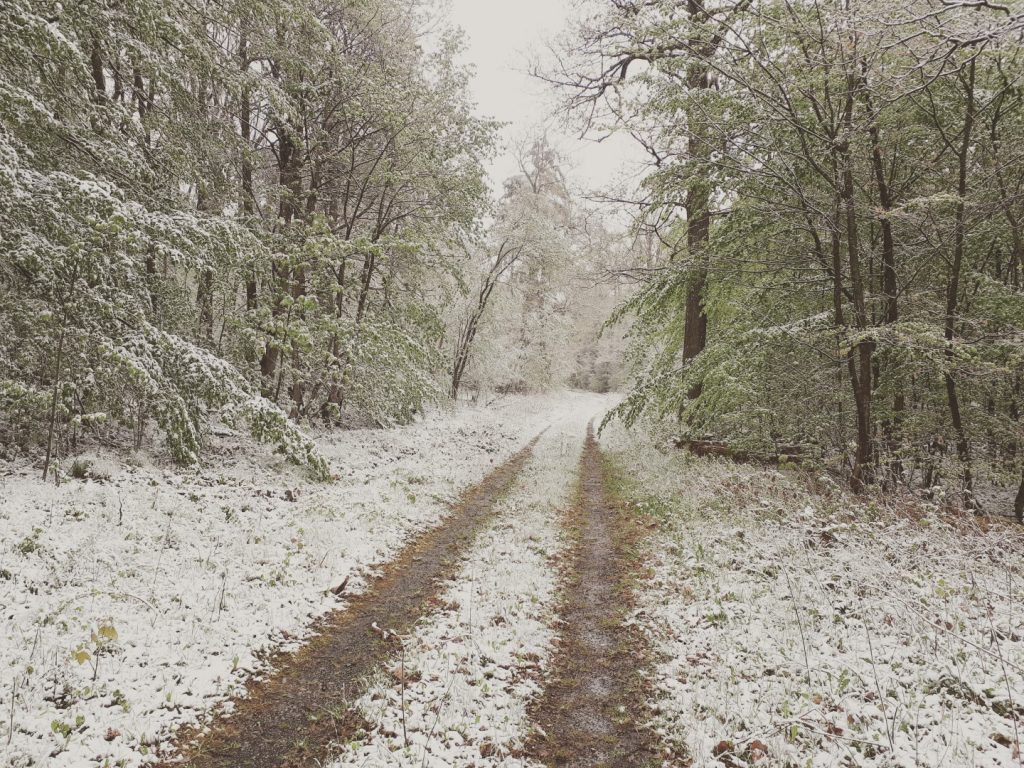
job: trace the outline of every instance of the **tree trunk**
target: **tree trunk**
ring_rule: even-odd
[[[851,479],[853,489],[860,492],[871,479],[874,456],[871,430],[873,386],[872,382],[874,341],[864,337],[869,327],[865,282],[860,261],[860,249],[851,150],[847,139],[839,146],[839,158],[841,173],[840,195],[844,214],[851,291],[853,298],[855,326],[862,337],[849,352],[848,364],[856,409],[857,431],[856,452]],[[843,118],[843,128],[847,137],[853,136],[853,115],[856,93],[860,85],[857,75],[851,72],[848,76]]]
[[[453,363],[450,395],[453,400],[457,400],[458,392],[469,360],[471,347],[494,284],[487,281],[479,294],[478,302],[464,326],[457,343]]]
[[[687,191],[685,205],[687,221],[687,249],[691,264],[691,274],[686,298],[682,355],[684,363],[692,360],[705,349],[707,341],[707,317],[704,299],[708,268],[708,248],[710,236],[710,190],[706,181],[695,174],[691,177]],[[688,116],[688,139],[687,154],[689,162],[694,163],[707,159],[708,147],[701,130],[692,116]],[[698,92],[709,88],[708,71],[706,65],[694,65],[688,74],[687,83],[688,89]],[[700,396],[702,386],[698,381],[690,389],[689,395],[691,399]],[[691,17],[699,12],[699,4],[690,0]]]
[[[960,282],[963,265],[965,246],[965,225],[968,164],[975,118],[975,59],[969,63],[966,87],[967,100],[962,139],[958,154],[958,198],[955,211],[954,226],[953,260],[947,284],[946,309],[944,329],[947,369],[944,376],[949,410],[957,441],[957,455],[963,469],[964,495],[965,504],[970,507],[977,507],[974,491],[970,447],[963,421],[956,380],[953,374],[955,359],[954,343],[959,302]]]
[[[1016,495],[1014,507],[1014,516],[1018,523],[1024,523],[1024,472],[1022,472],[1021,482]]]
[[[475,335],[475,325],[472,317],[466,324],[457,343],[456,351],[453,361],[450,396],[453,401],[457,401],[459,389],[468,363],[470,346]]]
[[[897,323],[899,319],[898,288],[895,247],[891,217],[893,206],[893,195],[886,176],[880,131],[878,124],[879,114],[875,111],[868,89],[864,87],[863,92],[870,119],[869,133],[871,144],[871,161],[881,212],[880,216],[882,273],[881,280],[883,310],[882,315],[883,323],[889,325]],[[894,481],[899,482],[902,475],[902,463],[898,455],[901,438],[902,415],[905,408],[905,397],[901,381],[894,381],[892,418],[886,421],[882,428],[890,455],[890,473]]]
[[[94,89],[94,100],[101,101],[106,99],[106,81],[103,64],[101,47],[99,39],[93,36],[90,54],[90,69],[93,81]]]
[[[199,308],[199,322],[201,333],[207,340],[212,343],[214,335],[213,300],[214,274],[212,268],[207,268],[202,271],[199,280],[199,285],[197,295],[197,301]]]
[[[46,482],[51,461],[56,427],[56,416],[62,372],[63,354],[66,335],[68,316],[68,311],[65,305],[61,323],[61,330],[59,335],[55,361],[54,380],[52,391],[50,408],[46,450],[42,478]]]
[[[298,150],[290,127],[286,125],[278,126],[277,133],[279,138],[278,159],[278,168],[280,195],[279,216],[286,231],[291,226],[295,213],[295,204],[301,191],[301,176],[298,170]],[[272,290],[274,297],[271,307],[272,316],[277,319],[283,314],[282,305],[282,293],[288,289],[291,276],[291,272],[274,264],[272,268]],[[264,379],[265,392],[270,382],[274,381],[281,358],[280,342],[271,339],[261,359],[261,373]],[[281,378],[278,374],[274,392],[279,393],[281,386]]]
[[[450,395],[453,400],[457,399],[458,391],[469,360],[472,345],[494,289],[504,274],[517,263],[523,251],[522,247],[510,244],[506,239],[499,247],[497,255],[484,279],[477,297],[477,301],[460,335],[454,354]]]
[[[151,303],[152,316],[156,319],[159,306],[159,297],[157,287],[157,279],[158,275],[156,259],[151,246],[145,260],[145,266],[146,280]]]
[[[208,264],[203,267],[199,276],[196,300],[199,313],[199,322],[200,334],[208,341],[212,343],[214,335],[213,302],[214,271],[212,266]],[[205,189],[204,183],[200,181],[197,186],[197,211],[206,212],[209,208],[209,201]]]
[[[248,89],[244,88],[242,92],[239,107],[240,136],[242,140],[241,175],[241,206],[244,218],[248,221],[254,213],[253,167],[249,154],[252,148],[251,95]],[[258,307],[258,286],[255,274],[251,274],[246,281],[246,309],[253,312]],[[239,39],[239,53],[240,67],[243,73],[247,73],[249,68],[247,33],[243,27]]]

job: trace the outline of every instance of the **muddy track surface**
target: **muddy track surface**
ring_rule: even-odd
[[[653,735],[633,718],[643,719],[644,701],[640,669],[644,664],[643,643],[637,632],[623,626],[631,607],[631,580],[637,564],[633,549],[640,537],[638,523],[610,502],[606,489],[602,455],[590,427],[581,460],[578,497],[567,523],[575,540],[565,576],[560,614],[564,628],[545,691],[530,710],[536,728],[524,748],[528,756],[550,766],[630,768],[657,764]]]
[[[403,635],[432,608],[441,580],[451,573],[459,555],[493,512],[496,502],[507,492],[531,454],[539,436],[462,496],[442,525],[422,535],[404,549],[398,558],[384,567],[380,576],[365,593],[353,598],[345,608],[324,616],[314,628],[316,635],[295,654],[281,654],[272,659],[273,675],[249,685],[246,698],[235,699],[231,716],[217,716],[206,734],[183,733],[179,740],[181,756],[164,764],[168,766],[199,768],[292,768],[321,765],[330,755],[332,743],[343,741],[365,725],[351,705],[364,691],[366,678],[397,652],[397,644],[377,627]]]

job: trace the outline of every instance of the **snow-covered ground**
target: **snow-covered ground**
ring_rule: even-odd
[[[651,544],[654,578],[645,583],[636,619],[648,633],[659,657],[654,682],[654,726],[697,766],[963,766],[1019,766],[1024,711],[1024,534],[1010,523],[949,519],[934,508],[903,499],[899,513],[881,502],[861,503],[822,478],[814,486],[780,472],[689,457],[677,451],[659,452],[642,436],[611,429],[603,440],[629,475],[628,486],[639,507],[662,522]]]
[[[0,767],[137,766],[155,757],[178,725],[200,721],[266,666],[261,660],[276,649],[300,644],[314,618],[345,603],[328,591],[349,576],[347,593],[363,590],[373,569],[393,558],[413,535],[441,522],[452,498],[550,425],[491,522],[480,532],[432,614],[403,639],[404,659],[382,674],[359,704],[374,728],[346,747],[334,766],[514,766],[528,727],[525,708],[540,689],[557,632],[555,560],[565,548],[560,513],[570,501],[587,421],[611,405],[608,397],[568,394],[549,398],[509,398],[489,408],[434,415],[409,428],[338,433],[318,439],[339,480],[319,485],[260,449],[237,440],[222,441],[205,469],[186,472],[151,462],[97,461],[93,470],[110,478],[41,484],[34,468],[3,467],[0,488]],[[648,544],[653,576],[641,583],[635,620],[649,634],[655,654],[651,720],[666,742],[700,766],[1019,766],[1024,712],[1024,534],[1011,523],[950,518],[935,508],[903,498],[899,505],[857,500],[823,478],[812,484],[797,475],[658,451],[646,436],[612,427],[601,442],[624,469],[625,489],[641,510],[659,520]]]
[[[556,421],[535,447],[534,454],[508,494],[498,505],[497,515],[466,554],[458,574],[446,585],[440,608],[409,637],[403,638],[404,656],[358,702],[374,729],[367,737],[349,745],[333,768],[364,766],[501,766],[512,768],[525,764],[514,756],[527,735],[526,705],[539,691],[539,678],[548,661],[555,632],[556,570],[551,562],[567,545],[561,530],[562,512],[571,501],[588,419],[601,414],[611,404],[607,398],[591,397],[589,406]]]
[[[486,409],[466,407],[455,414],[436,414],[408,428],[337,433],[317,440],[339,480],[317,485],[258,446],[225,441],[202,470],[186,471],[141,460],[130,465],[107,457],[96,461],[92,469],[110,479],[65,481],[60,487],[39,482],[35,467],[0,467],[0,766],[134,766],[153,758],[177,726],[200,720],[263,666],[268,651],[299,642],[314,618],[345,603],[327,591],[349,577],[347,593],[360,592],[373,568],[393,558],[410,536],[437,524],[447,511],[446,503],[551,423],[594,413],[594,398],[576,393],[550,397],[508,398]],[[534,547],[551,546],[544,537]]]

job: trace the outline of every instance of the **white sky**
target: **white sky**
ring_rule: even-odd
[[[614,136],[600,143],[581,140],[548,118],[555,99],[545,84],[527,74],[530,53],[544,53],[546,43],[561,32],[572,12],[571,0],[450,0],[450,19],[465,31],[467,48],[463,59],[477,68],[472,90],[481,115],[509,123],[502,134],[507,144],[547,125],[549,137],[571,162],[570,179],[586,189],[605,187],[635,166],[643,153],[625,136]],[[493,188],[500,191],[502,182],[518,169],[510,151],[501,151],[489,169]]]

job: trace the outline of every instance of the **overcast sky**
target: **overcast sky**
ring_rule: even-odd
[[[463,29],[467,34],[465,60],[477,67],[473,90],[481,114],[510,124],[502,133],[507,143],[547,124],[550,138],[567,154],[571,163],[570,178],[585,188],[604,187],[634,166],[641,154],[626,137],[614,137],[601,143],[580,139],[549,119],[553,98],[547,86],[527,74],[530,52],[542,53],[546,43],[563,29],[572,12],[571,0],[451,0],[451,21]],[[493,186],[498,190],[504,179],[516,172],[515,160],[509,152],[502,152],[489,168]]]

